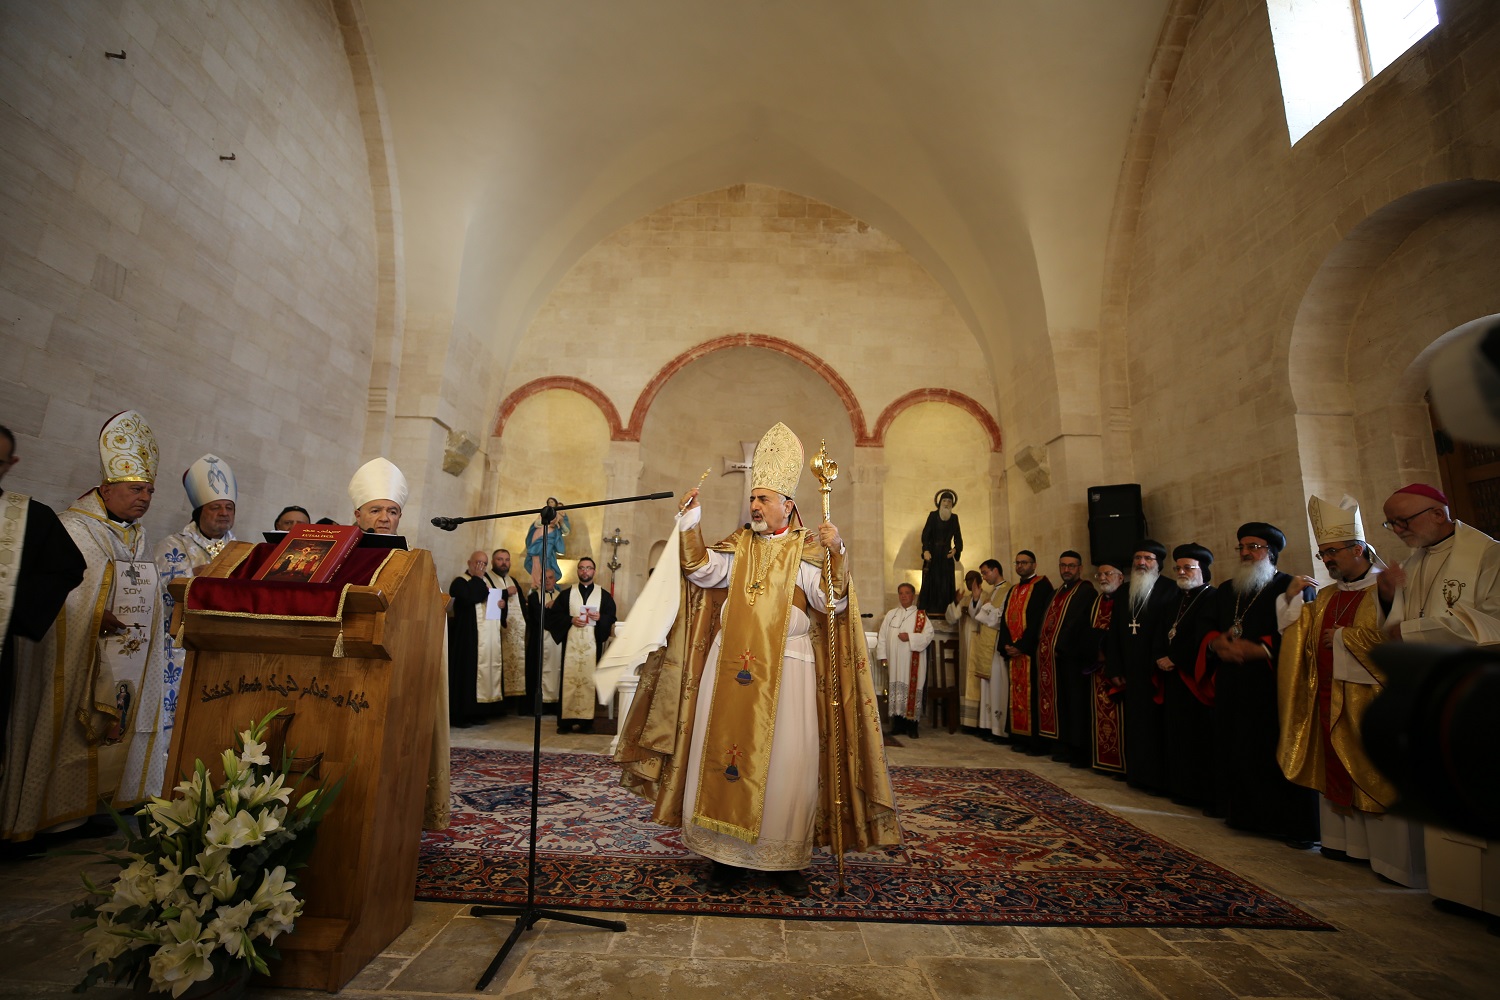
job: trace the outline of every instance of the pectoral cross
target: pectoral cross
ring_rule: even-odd
[[[1138,634],[1139,629],[1139,625],[1137,621],[1133,620],[1128,625],[1132,635]]]
[[[752,581],[747,585],[746,589],[748,596],[748,603],[753,607],[755,604],[759,593],[766,589],[763,582],[759,581]]]

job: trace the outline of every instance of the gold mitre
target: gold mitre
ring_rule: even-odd
[[[112,416],[102,427],[99,440],[102,481],[104,485],[128,482],[155,483],[159,456],[158,447],[151,429],[139,411],[127,410]]]
[[[802,472],[803,460],[803,448],[800,441],[785,424],[778,422],[760,440],[753,454],[751,474],[751,488],[764,488],[772,490],[789,498],[793,498]]]
[[[1339,504],[1335,505],[1315,495],[1309,497],[1308,512],[1317,545],[1356,540],[1364,541],[1364,531],[1357,503],[1354,498],[1345,494]]]

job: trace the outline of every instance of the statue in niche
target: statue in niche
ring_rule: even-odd
[[[546,504],[558,511],[554,521],[544,529],[539,515],[533,522],[528,531],[526,542],[527,571],[533,581],[542,581],[543,569],[550,569],[557,579],[561,581],[562,575],[557,556],[566,554],[566,537],[572,533],[569,515],[563,512],[563,505],[554,497],[549,497]],[[544,542],[547,550],[546,566],[542,565]]]
[[[959,520],[953,510],[957,502],[956,493],[950,489],[941,489],[934,497],[935,510],[929,513],[922,532],[921,541],[923,561],[922,584],[918,600],[918,607],[930,615],[943,616],[957,595],[955,564],[961,557],[963,545]]]

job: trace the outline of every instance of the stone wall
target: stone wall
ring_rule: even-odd
[[[155,430],[162,453],[159,491],[145,524],[155,538],[179,529],[190,513],[178,477],[191,460],[211,450],[233,465],[240,485],[239,534],[252,537],[288,502],[347,520],[346,482],[360,460],[377,296],[377,251],[367,146],[343,35],[327,0],[268,0],[240,3],[174,0],[168,3],[5,3],[0,12],[0,333],[6,344],[0,374],[0,420],[16,432],[22,461],[5,483],[60,508],[98,482],[97,433],[105,418],[126,407],[142,410]]]
[[[1266,519],[1288,530],[1294,564],[1308,564],[1305,512],[1309,448],[1342,451],[1410,427],[1411,405],[1420,405],[1420,390],[1382,407],[1365,400],[1356,437],[1352,396],[1391,388],[1353,376],[1344,359],[1360,354],[1413,359],[1447,327],[1442,324],[1497,297],[1494,268],[1434,267],[1434,250],[1400,246],[1430,220],[1467,203],[1463,193],[1448,199],[1405,200],[1452,182],[1500,175],[1500,18],[1493,4],[1467,0],[1439,4],[1443,24],[1293,147],[1289,145],[1265,4],[1244,0],[1204,0],[1161,115],[1159,133],[1141,190],[1138,226],[1130,248],[1123,327],[1105,331],[1125,339],[1133,459],[1155,535],[1170,544],[1195,537],[1226,556],[1239,522]],[[1496,240],[1493,214],[1466,216],[1464,241],[1447,262],[1487,255]],[[1388,246],[1360,257],[1361,224],[1389,207],[1401,217]],[[1325,267],[1334,286],[1342,281],[1341,246],[1362,270],[1348,295],[1308,300]],[[1348,484],[1373,522],[1389,476],[1370,469]],[[1360,309],[1364,296],[1381,292],[1401,296],[1400,307]]]

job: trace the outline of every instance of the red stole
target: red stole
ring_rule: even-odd
[[[1110,772],[1123,773],[1125,769],[1123,750],[1123,719],[1119,704],[1110,697],[1121,690],[1103,668],[1103,653],[1101,648],[1099,668],[1092,674],[1092,731],[1093,743],[1092,766],[1097,769]],[[1093,607],[1092,627],[1097,631],[1109,632],[1115,596],[1100,594]]]
[[[1011,732],[1016,735],[1031,735],[1033,731],[1031,713],[1031,658],[1023,653],[1009,658],[1009,680],[1010,702],[1009,715]],[[1038,577],[1034,576],[1013,586],[1008,595],[1005,613],[1005,621],[1008,639],[1012,645],[1026,630],[1026,612],[1030,594]]]
[[[1038,708],[1037,729],[1038,735],[1055,738],[1058,734],[1056,640],[1070,602],[1079,589],[1076,584],[1055,592],[1046,612],[1040,633],[1037,658],[1037,702]]]
[[[1319,724],[1319,737],[1323,742],[1323,754],[1325,769],[1325,787],[1322,794],[1335,805],[1347,807],[1352,804],[1353,779],[1343,764],[1330,739],[1331,698],[1333,679],[1333,650],[1323,645],[1322,634],[1352,624],[1359,604],[1369,592],[1365,590],[1337,591],[1327,605],[1319,625],[1318,653],[1317,657]]]
[[[909,719],[916,719],[919,676],[921,657],[925,654],[925,650],[921,652],[912,651],[910,655],[909,674],[906,703],[903,717]],[[915,619],[911,636],[921,632],[927,622],[926,613],[919,609]]]

